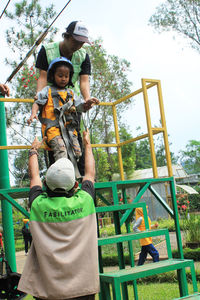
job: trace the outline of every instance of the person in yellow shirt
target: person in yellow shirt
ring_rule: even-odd
[[[147,254],[150,254],[153,259],[153,262],[158,262],[159,260],[159,253],[152,243],[152,237],[148,237],[146,238],[140,239],[141,251],[139,256],[138,265],[143,265],[146,260],[147,256]],[[142,208],[136,208],[135,212],[136,216],[136,221],[133,226],[133,231],[137,232],[146,231],[144,219],[143,210]],[[152,229],[156,228],[158,227],[158,223],[156,223],[153,225],[151,225],[151,221],[148,215],[149,228]],[[148,206],[147,208],[147,214],[148,212]]]

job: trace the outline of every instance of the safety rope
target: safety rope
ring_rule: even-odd
[[[7,8],[11,0],[9,0],[6,5],[0,17],[0,19],[1,19]]]
[[[24,136],[11,126],[10,127],[14,132],[18,134],[24,139],[30,143],[28,144],[31,144],[30,140],[29,140],[26,138]]]
[[[10,82],[15,75],[21,68],[25,63],[31,55],[40,44],[46,36],[47,35],[49,30],[54,23],[61,14],[71,1],[72,0],[69,0],[67,3],[56,17],[49,26],[39,37],[36,41],[35,43],[26,55],[25,57],[13,71],[9,77],[7,79],[5,83]]]

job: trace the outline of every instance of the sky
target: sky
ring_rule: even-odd
[[[76,20],[81,20],[88,26],[91,38],[95,39],[99,37],[103,39],[103,46],[109,55],[116,55],[129,61],[131,65],[128,78],[132,83],[131,92],[141,88],[141,78],[157,79],[161,81],[167,129],[169,136],[170,146],[170,150],[177,155],[179,151],[184,149],[189,140],[200,140],[199,133],[200,117],[199,119],[200,105],[199,96],[200,78],[199,74],[200,66],[200,54],[189,46],[187,40],[171,32],[159,34],[147,23],[149,19],[159,4],[165,2],[160,0],[127,0],[123,1],[115,0],[95,0],[71,0],[68,6],[59,18],[54,25],[60,29],[55,38],[57,41],[61,40],[61,35],[70,22]],[[126,112],[124,116],[124,121],[129,125],[131,135],[136,136],[136,129],[139,125],[143,133],[146,133],[146,123],[144,115],[144,106],[142,96],[134,98],[134,104],[131,109]],[[4,65],[4,60],[10,52],[5,40],[5,29],[12,25],[4,16],[0,19],[1,27],[1,56],[0,61],[1,65],[0,82],[5,82],[12,71],[9,67]],[[152,125],[159,126],[159,120],[158,107],[156,93],[152,92],[149,97],[152,117]],[[55,1],[45,0],[45,6],[53,2],[58,13],[67,2],[63,0]],[[2,11],[8,0],[2,0],[0,4],[0,12]],[[17,1],[12,0],[8,8],[11,9],[13,4]]]

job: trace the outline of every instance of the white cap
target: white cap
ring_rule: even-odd
[[[61,189],[67,192],[73,188],[76,180],[75,179],[75,174],[74,167],[72,163],[69,159],[65,158],[59,158],[55,163],[51,165],[47,171],[46,176],[46,183],[50,190],[55,192],[61,192],[60,190],[56,191],[56,189]]]
[[[82,21],[74,21],[70,23],[66,29],[66,32],[71,35],[76,40],[81,42],[85,42],[90,44],[89,37],[88,29]]]

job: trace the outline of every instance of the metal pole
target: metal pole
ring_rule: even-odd
[[[120,171],[121,180],[124,180],[124,175],[123,164],[122,155],[121,146],[119,146],[120,140],[118,127],[117,116],[116,106],[114,105],[112,106],[113,116],[115,130],[115,134],[117,146],[118,155],[118,159]]]
[[[153,133],[152,129],[150,113],[150,109],[149,104],[147,91],[146,80],[144,79],[142,79],[142,84],[143,94],[145,109],[147,125],[149,141],[152,164],[154,178],[158,178],[157,164],[156,159],[154,143],[153,138]]]
[[[2,215],[3,235],[4,239],[5,255],[11,268],[13,272],[16,272],[16,261],[15,252],[14,233],[12,213],[12,205],[6,200],[1,200]],[[9,173],[8,158],[8,154],[7,150],[1,150],[0,153],[0,166],[1,164],[0,173],[0,189],[10,189]],[[4,102],[0,102],[0,125],[1,123],[0,130],[0,145],[4,146],[7,145],[6,130],[6,118],[5,111]],[[0,97],[2,98],[1,94]]]

